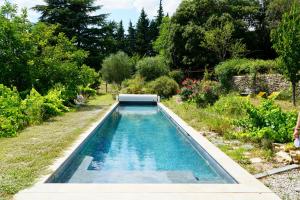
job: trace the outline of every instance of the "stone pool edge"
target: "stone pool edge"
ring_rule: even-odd
[[[73,199],[71,200],[82,199],[88,200],[93,199],[106,200],[110,199],[143,200],[153,199],[192,200],[201,198],[208,199],[237,199],[241,200],[246,199],[281,199],[269,189],[215,146],[185,122],[168,108],[161,103],[156,104],[188,133],[191,137],[209,153],[211,157],[217,161],[239,184],[67,184],[45,183],[52,175],[58,169],[69,159],[80,146],[93,132],[96,128],[102,124],[105,120],[115,109],[120,104],[117,102],[111,106],[101,119],[92,124],[90,128],[81,135],[72,146],[65,151],[62,157],[56,160],[49,168],[52,173],[40,178],[39,181],[30,188],[24,190],[15,195],[14,199],[21,200],[27,199],[34,200],[54,199],[56,200]]]

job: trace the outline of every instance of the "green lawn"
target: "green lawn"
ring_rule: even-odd
[[[49,173],[48,166],[52,164],[55,158],[59,157],[66,148],[71,145],[73,141],[96,120],[100,118],[114,101],[111,95],[102,95],[90,100],[87,105],[74,110],[61,116],[53,118],[52,119],[37,126],[33,126],[25,129],[16,138],[0,138],[0,199],[11,199],[14,194],[23,189],[32,185],[36,181],[39,176]]]

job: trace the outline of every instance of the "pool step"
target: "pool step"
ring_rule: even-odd
[[[99,183],[99,182],[104,183],[199,183],[194,176],[192,172],[188,171],[103,171],[89,170],[87,171],[83,171],[75,173],[69,181],[71,183]],[[85,180],[89,180],[88,182]]]

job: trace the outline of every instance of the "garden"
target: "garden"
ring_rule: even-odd
[[[258,1],[246,0],[233,2],[229,1],[183,0],[172,17],[164,13],[161,0],[155,17],[151,20],[143,8],[135,26],[131,21],[126,32],[122,22],[109,21],[106,14],[91,16],[91,12],[100,10],[102,6],[96,6],[93,0],[80,2],[70,1],[64,6],[69,8],[64,11],[59,2],[45,1],[46,5],[36,5],[33,9],[42,15],[37,23],[29,22],[26,9],[19,13],[17,6],[7,1],[0,7],[0,198],[10,199],[19,191],[30,186],[42,175],[47,174],[47,167],[69,147],[83,131],[103,115],[118,94],[158,94],[164,104],[254,176],[273,169],[300,163],[300,149],[295,147],[293,135],[300,107],[299,73],[300,65],[300,6],[298,1],[275,0],[269,1]],[[297,166],[290,171],[263,177],[259,179],[284,199],[297,199],[295,188],[300,182]],[[67,21],[76,15],[85,17],[77,17],[73,23]],[[82,8],[79,13],[77,7]]]

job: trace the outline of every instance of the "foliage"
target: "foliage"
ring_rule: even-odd
[[[59,2],[61,1],[56,1],[46,0],[44,5],[38,5],[34,7],[35,10],[41,13],[40,21],[45,22],[52,24],[60,24],[58,31],[66,34],[69,39],[76,37],[77,42],[75,43],[78,47],[90,52],[86,65],[87,63],[97,69],[104,56],[109,55],[110,53],[109,48],[105,48],[106,44],[110,39],[106,37],[112,37],[109,33],[110,25],[106,22],[107,14],[94,14],[99,12],[102,6],[95,6],[95,0],[74,1],[70,0]],[[93,15],[90,13],[94,13]]]
[[[149,83],[148,87],[151,92],[157,94],[162,97],[164,98],[168,98],[178,93],[179,88],[178,84],[172,79],[166,76],[163,76]]]
[[[283,143],[292,141],[292,137],[293,129],[296,123],[297,117],[297,113],[293,112],[286,112],[282,111],[280,107],[273,102],[275,101],[269,100],[265,100],[257,107],[256,107],[249,103],[246,107],[247,117],[241,120],[236,120],[236,125],[242,127],[244,131],[238,135],[241,137],[244,137],[256,141],[269,140],[273,142],[278,142]]]
[[[0,9],[0,75],[0,83],[1,83],[7,86],[14,86],[21,90],[25,90],[29,87],[31,87],[30,70],[27,68],[29,67],[27,63],[34,55],[34,51],[35,49],[31,39],[32,35],[30,32],[31,25],[27,19],[27,15],[26,11],[22,11],[22,14],[18,16],[17,13],[17,9],[15,5],[14,6],[5,1],[5,3]]]
[[[169,71],[169,69],[165,62],[164,61],[163,57],[157,56],[155,57],[147,57],[141,60],[137,63],[137,70],[140,75],[145,78],[145,81],[150,81],[155,79],[161,76],[167,75]]]
[[[128,34],[126,36],[126,46],[127,44],[126,52],[128,55],[133,56],[134,53],[136,49],[136,31],[131,21],[129,23],[128,32],[127,30]]]
[[[121,93],[132,94],[142,94],[146,93],[147,89],[144,87],[146,86],[145,83],[144,78],[143,78],[137,74],[133,79],[128,79],[124,81],[123,80],[122,86],[123,90],[122,88]]]
[[[123,81],[131,76],[133,70],[133,66],[131,61],[127,54],[123,52],[118,52],[117,54],[113,54],[108,57],[104,59],[103,64],[102,73],[103,79],[110,83],[115,83],[121,85],[122,81]]]
[[[166,59],[168,63],[171,63],[171,57],[170,53],[171,45],[171,40],[172,26],[171,19],[168,17],[164,17],[162,21],[162,24],[160,25],[159,34],[158,38],[154,41],[153,46],[154,50]]]
[[[62,94],[63,88],[58,88],[52,89],[44,96],[41,95],[33,88],[23,101],[19,96],[19,94],[15,88],[12,90],[8,88],[3,85],[0,85],[0,119],[1,123],[0,130],[0,137],[9,137],[16,136],[18,130],[22,130],[25,126],[38,124],[52,116],[60,115],[64,112],[68,111],[68,109],[63,103]]]
[[[50,117],[63,114],[63,112],[65,112],[69,111],[68,107],[64,106],[63,101],[63,96],[62,94],[64,90],[64,88],[61,88],[57,87],[55,88],[50,90],[43,98],[42,110],[43,112],[43,120],[49,119]]]
[[[22,103],[23,105],[23,111],[27,119],[26,118],[28,125],[33,125],[41,123],[43,120],[43,111],[42,107],[44,102],[44,98],[33,88],[30,92],[30,93]]]
[[[225,14],[220,17],[212,16],[208,19],[208,20],[206,24],[208,30],[204,33],[204,40],[202,44],[202,45],[215,53],[220,61],[222,61],[226,58],[227,58],[229,53],[230,53],[232,57],[238,57],[243,53],[244,53],[246,49],[245,44],[241,43],[241,40],[235,40],[231,37],[233,37],[234,27],[231,16]]]
[[[222,115],[238,118],[239,117],[244,117],[246,113],[246,105],[248,104],[248,100],[244,97],[242,97],[234,93],[232,93],[225,96],[221,96],[218,101],[216,101],[211,109],[213,109],[213,111]]]
[[[207,65],[212,66],[219,62],[218,56],[215,52],[216,50],[212,51],[219,43],[227,47],[229,46],[241,50],[241,41],[238,46],[233,44],[241,40],[247,45],[253,43],[252,33],[248,31],[258,21],[257,16],[259,16],[260,9],[260,5],[258,1],[248,0],[227,1],[211,0],[183,0],[171,19],[172,29],[170,39],[170,55],[173,67],[182,66],[199,69]],[[208,25],[214,16],[214,19],[219,19],[223,16],[227,16],[231,23],[220,25],[216,23],[212,23],[209,27]],[[210,46],[200,45],[205,42],[205,37]],[[221,40],[217,40],[213,41],[213,38],[217,38]],[[220,48],[218,46],[218,53]],[[225,48],[229,50],[231,48]],[[219,36],[220,31],[222,31]]]
[[[150,44],[151,38],[149,32],[149,28],[150,22],[143,8],[142,10],[136,26],[136,53],[142,57],[150,55],[151,50],[151,46]]]
[[[174,70],[169,72],[169,77],[173,79],[179,84],[181,84],[183,80],[185,75],[184,74],[181,70]]]
[[[219,99],[220,93],[220,86],[218,82],[212,81],[201,81],[199,85],[199,89],[197,94],[195,95],[194,100],[198,106],[203,107],[207,106],[208,105],[212,105]]]
[[[232,76],[239,75],[244,75],[249,74],[253,76],[254,78],[257,73],[270,73],[277,70],[279,65],[276,61],[270,60],[261,60],[241,59],[232,59],[225,61],[216,66],[215,71],[216,74],[223,88],[228,89],[230,89]]]
[[[292,84],[293,96],[293,100],[294,106],[296,103],[296,84],[300,79],[299,75],[300,65],[299,66],[300,60],[300,3],[295,0],[290,11],[284,14],[282,20],[279,25],[277,29],[272,31],[271,37],[274,44],[273,45],[274,48],[279,55],[279,60],[283,63],[281,70],[283,74],[290,80]]]
[[[80,93],[86,98],[90,98],[88,97],[95,96],[97,93],[98,92],[94,89],[88,86],[86,87],[81,86],[80,88],[79,86],[79,92],[80,90],[79,94]]]
[[[17,91],[16,88],[12,89],[8,88],[1,84],[0,85],[0,133],[0,137],[11,137],[16,135],[18,130],[24,127],[26,123],[26,120],[24,114],[22,113],[21,106],[21,100]]]
[[[180,95],[182,100],[185,101],[186,101],[195,97],[198,93],[198,89],[199,81],[188,78],[186,79],[182,82],[182,87],[180,91]]]

